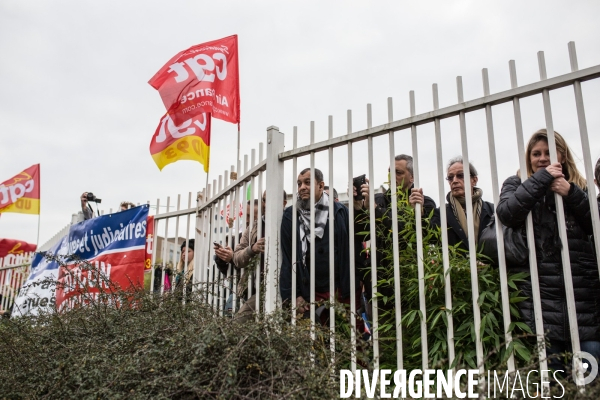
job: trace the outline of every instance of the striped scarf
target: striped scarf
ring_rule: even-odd
[[[323,192],[321,197],[315,205],[315,236],[318,238],[322,238],[324,234],[328,218],[329,204],[329,197],[327,193]],[[306,209],[298,208],[299,213],[300,231],[300,236],[302,247],[302,262],[305,267],[306,265],[306,257],[308,250],[308,244],[310,240],[310,208]]]
[[[468,239],[468,229],[465,202],[466,204],[465,197],[453,197],[451,190],[446,196],[448,203],[452,206],[453,213]],[[475,243],[476,245],[478,242],[479,227],[483,201],[482,200],[482,192],[481,188],[473,187],[474,192],[472,198],[474,221]]]

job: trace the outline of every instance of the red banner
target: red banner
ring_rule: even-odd
[[[210,151],[210,137],[211,125],[210,114],[203,113],[196,117],[187,120],[177,127],[168,114],[163,117],[160,122],[150,143],[150,152],[160,171],[168,164],[181,160],[192,160],[197,161],[204,165],[205,172],[209,171]]]
[[[0,239],[0,259],[10,254],[21,254],[35,251],[37,247],[35,244],[31,244],[24,241],[13,239]]]
[[[19,174],[0,184],[0,213],[15,213],[40,214],[40,165],[36,164],[19,173]]]
[[[168,113],[178,126],[185,121],[202,113],[210,113],[215,118],[234,123],[240,123],[240,103],[237,34],[225,38],[197,45],[179,53],[170,60],[148,81],[151,86],[158,90]]]

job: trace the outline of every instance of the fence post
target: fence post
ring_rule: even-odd
[[[280,132],[278,127],[271,126],[267,128],[266,181],[265,235],[266,252],[265,263],[266,269],[265,292],[265,313],[271,313],[276,309],[279,295],[278,291],[279,271],[281,259],[279,236],[283,211],[283,178],[284,167],[283,162],[279,160],[279,155],[284,149],[284,134]]]

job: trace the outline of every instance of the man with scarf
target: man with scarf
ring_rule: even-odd
[[[339,202],[334,202],[334,238],[329,237],[329,202],[333,201],[324,190],[323,173],[318,169],[314,169],[314,178],[310,176],[312,171],[308,168],[301,171],[298,177],[297,215],[293,216],[293,207],[286,208],[282,217],[281,233],[282,264],[280,274],[280,293],[284,303],[291,303],[292,289],[292,274],[296,272],[296,313],[301,315],[310,309],[310,259],[311,245],[315,250],[315,263],[314,267],[315,279],[315,301],[329,300],[330,279],[334,279],[337,299],[349,303],[350,294],[349,222],[348,209]],[[315,244],[310,242],[310,213],[311,201],[314,205]],[[329,258],[330,251],[334,251],[334,277],[329,276],[330,269]],[[297,218],[296,243],[292,243],[292,218]],[[292,246],[296,246],[296,260],[292,260]],[[320,316],[321,324],[326,322],[325,313]],[[310,198],[312,184],[314,188],[314,198]]]
[[[446,179],[450,186],[450,191],[447,195],[446,211],[448,231],[448,242],[451,247],[459,243],[459,248],[469,251],[466,200],[464,182],[463,160],[460,156],[449,161]],[[477,171],[473,165],[469,162],[470,178],[472,193],[472,205],[474,220],[475,244],[479,244],[479,237],[484,228],[488,225],[494,213],[494,204],[482,200],[482,190],[476,187],[478,180]],[[440,209],[437,207],[430,223],[435,226],[441,226],[441,218]]]

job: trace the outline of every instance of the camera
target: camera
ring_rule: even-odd
[[[87,193],[86,197],[87,201],[92,202],[101,203],[102,200],[98,198],[91,192],[87,192]]]

